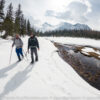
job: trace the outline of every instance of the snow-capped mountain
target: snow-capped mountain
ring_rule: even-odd
[[[88,25],[82,24],[76,23],[78,24],[73,25],[75,29],[80,30],[78,29],[87,30],[91,30],[91,29]]]
[[[47,23],[45,23],[42,25],[40,30],[44,32],[46,31],[59,30],[91,30],[91,28],[87,25],[78,23],[73,25],[74,24],[66,23],[68,22],[63,22],[57,25],[54,25],[54,26]]]
[[[40,29],[41,31],[45,32],[46,31],[53,30],[53,26],[47,23],[46,23],[42,24],[42,25]]]
[[[73,25],[69,23],[62,22],[61,24],[60,22],[60,24],[56,26],[56,30],[64,30],[64,29],[68,30],[72,30],[73,29]]]
[[[73,25],[69,23],[63,22],[64,23],[60,23],[57,27],[56,29],[59,30],[66,30],[64,29],[69,30],[91,30],[91,29],[88,25],[82,24],[76,23],[78,24]]]

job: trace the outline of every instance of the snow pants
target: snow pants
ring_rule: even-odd
[[[16,53],[18,57],[19,60],[21,60],[20,54],[23,58],[23,55],[22,48],[16,48]]]

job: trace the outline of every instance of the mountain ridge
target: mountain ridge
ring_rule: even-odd
[[[44,32],[47,31],[61,30],[91,30],[91,29],[88,25],[84,24],[80,24],[80,23],[73,24],[65,22],[61,22],[60,24],[56,25],[52,25],[46,22],[44,24],[43,23],[40,29],[40,30]]]

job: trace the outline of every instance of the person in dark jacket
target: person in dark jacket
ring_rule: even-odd
[[[16,47],[16,53],[18,57],[19,61],[21,61],[21,59],[20,55],[21,55],[23,59],[23,56],[24,58],[22,49],[23,45],[23,42],[17,33],[16,35],[13,42],[12,47],[15,45]]]
[[[29,52],[29,48],[31,52],[31,61],[32,59],[31,63],[34,63],[34,53],[35,55],[35,61],[39,61],[38,60],[37,48],[39,51],[39,43],[36,37],[32,32],[31,35],[29,39],[28,40],[28,54]]]

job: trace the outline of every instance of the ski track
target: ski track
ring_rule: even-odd
[[[40,48],[39,55],[39,62],[37,62],[33,65],[30,65],[30,55],[26,56],[28,57],[28,61],[26,58],[19,63],[16,63],[17,58],[16,55],[14,48],[13,51],[12,60],[10,65],[9,66],[9,61],[11,46],[12,42],[9,40],[3,43],[4,40],[1,40],[0,38],[0,62],[1,60],[0,67],[0,100],[6,100],[6,98],[11,98],[15,97],[16,99],[17,100],[17,97],[23,98],[24,97],[41,97],[41,98],[45,97],[49,98],[50,97],[65,97],[70,98],[70,100],[73,98],[78,97],[77,99],[78,100],[78,98],[87,98],[92,97],[97,98],[100,96],[100,92],[91,86],[87,83],[74,71],[72,67],[62,60],[57,53],[58,52],[54,52],[57,50],[52,43],[48,40],[42,37],[39,37]],[[26,38],[23,38],[24,44],[24,53],[27,49],[27,43],[28,37],[24,37]],[[84,100],[86,99],[81,99]],[[2,42],[2,46],[1,44]]]

